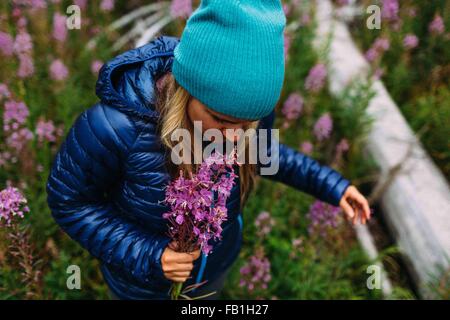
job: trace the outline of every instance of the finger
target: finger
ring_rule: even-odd
[[[354,210],[355,215],[354,216],[352,220],[353,225],[355,225],[357,223],[359,215],[359,210],[357,207],[356,210]]]
[[[190,253],[174,253],[175,257],[174,262],[179,263],[190,263],[194,261],[194,255]]]
[[[353,211],[354,215],[352,218],[352,224],[354,225],[357,223],[358,219],[360,216],[359,207],[352,197],[349,197],[347,202],[349,203],[351,208]]]
[[[197,259],[198,258],[200,254],[200,250],[197,251],[188,253],[182,253],[171,251],[165,258],[164,262],[167,263],[190,263]]]
[[[361,221],[362,224],[366,224],[366,217],[362,211],[362,209],[360,208],[357,209],[360,211],[359,214]]]
[[[362,207],[359,207],[358,212],[359,210],[359,218],[361,223],[364,224],[366,223],[366,217],[364,213],[364,209],[363,211]]]
[[[356,202],[355,203],[353,207],[356,214],[356,216],[353,220],[355,221],[352,223],[356,224],[358,223],[358,219],[361,223],[362,224],[364,224],[363,220],[364,216],[362,213],[362,210],[360,205]]]
[[[197,250],[190,253],[193,257],[193,260],[195,260],[199,258],[201,253],[200,249]]]
[[[186,278],[189,277],[190,273],[190,271],[186,271],[180,272],[182,271],[175,271],[177,272],[173,272],[167,273],[168,276],[173,277],[177,277],[184,278],[182,277]]]
[[[364,198],[363,206],[366,219],[369,220],[371,217],[371,212],[369,204],[367,200],[365,199]]]
[[[192,263],[187,263],[181,264],[175,263],[171,263],[163,268],[163,271],[169,273],[181,271],[192,271],[193,267]]]
[[[177,270],[173,271],[165,271],[164,274],[167,278],[185,278],[190,276],[191,274],[191,272],[189,271],[180,271]]]
[[[352,208],[348,203],[347,201],[343,201],[341,204],[341,205],[343,208],[348,218],[349,216],[350,220],[352,218],[355,216],[354,210]]]
[[[370,211],[369,209],[369,214],[367,215],[365,211],[365,208],[363,213],[364,219],[366,224],[370,218]]]
[[[163,264],[167,264],[169,265],[178,262],[179,258],[178,254],[176,252],[172,251],[168,251],[166,255],[165,253],[162,258],[162,259]]]
[[[358,202],[363,208],[365,218],[370,219],[371,211],[370,213],[370,208],[368,202],[364,196],[358,192],[355,196],[355,197]]]
[[[174,270],[177,271],[192,271],[193,267],[193,264],[191,263],[184,263],[182,264],[178,263],[174,265]]]
[[[175,271],[179,271],[177,270],[184,271],[189,271],[193,269],[194,268],[194,264],[191,262],[181,262],[183,263],[175,262],[170,262],[172,263],[165,264],[166,270],[163,270],[168,272]]]

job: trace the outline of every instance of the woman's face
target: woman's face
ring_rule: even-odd
[[[190,98],[187,109],[188,117],[192,124],[196,121],[201,121],[202,127],[203,132],[208,129],[217,129],[221,130],[224,137],[229,140],[233,141],[237,141],[237,135],[233,135],[227,134],[226,129],[243,129],[253,121],[243,120],[219,113],[209,108],[201,102],[193,97]]]

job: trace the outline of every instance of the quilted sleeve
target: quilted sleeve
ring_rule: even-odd
[[[118,212],[109,199],[108,190],[116,184],[120,183],[123,164],[138,135],[135,127],[125,115],[115,109],[99,104],[82,113],[71,128],[54,161],[47,182],[47,201],[56,222],[70,237],[79,243],[95,257],[127,276],[144,283],[165,280],[160,262],[162,252],[170,240],[167,236],[159,234],[150,234]]]
[[[281,182],[311,195],[322,201],[338,206],[341,199],[345,191],[350,184],[350,181],[346,179],[336,171],[328,166],[322,165],[317,161],[281,143],[272,143],[272,142],[268,133],[267,154],[270,160],[265,164],[258,163],[258,173],[264,177],[272,180]],[[274,121],[274,115],[273,113],[261,121],[260,128],[271,129]],[[262,174],[261,169],[271,167],[276,168],[275,162],[277,162],[278,168],[273,174]]]

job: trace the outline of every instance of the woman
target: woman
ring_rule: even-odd
[[[227,135],[226,129],[271,128],[274,120],[274,109],[281,92],[284,76],[283,32],[286,20],[279,0],[255,1],[212,1],[203,1],[188,21],[181,38],[161,36],[144,46],[121,54],[104,65],[100,72],[96,92],[101,101],[82,113],[71,128],[55,159],[47,184],[48,202],[54,218],[66,233],[101,261],[101,271],[114,296],[123,299],[167,299],[172,281],[183,282],[187,285],[207,281],[198,291],[220,290],[227,272],[239,253],[242,241],[242,208],[252,187],[256,175],[261,173],[261,165],[245,163],[238,170],[239,177],[227,202],[228,218],[223,225],[223,240],[215,244],[207,258],[198,251],[187,253],[177,253],[169,247],[170,239],[167,235],[167,221],[161,217],[169,209],[161,202],[165,197],[164,188],[180,169],[186,174],[195,170],[197,166],[186,163],[175,165],[169,155],[175,144],[171,139],[172,133],[179,129],[188,129],[191,134],[194,121],[201,121],[203,131],[214,128],[224,133],[225,138],[234,141],[236,137]],[[359,216],[363,223],[371,217],[366,199],[337,172],[280,143],[278,172],[267,177],[306,192],[328,203],[341,206],[347,216],[355,223]],[[360,210],[352,210],[352,200]]]

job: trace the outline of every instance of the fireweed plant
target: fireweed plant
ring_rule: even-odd
[[[266,255],[263,242],[269,234],[276,223],[269,211],[261,211],[256,218],[254,224],[256,228],[257,239],[259,240],[255,245],[254,251],[253,255],[248,258],[243,266],[239,270],[240,275],[239,286],[244,288],[247,292],[248,295],[253,295],[258,299],[262,299],[267,293],[269,283],[272,278],[271,271],[271,265],[270,261]]]
[[[262,293],[268,288],[268,284],[272,278],[271,273],[271,265],[269,259],[265,255],[263,246],[259,246],[255,251],[255,254],[251,256],[245,264],[240,269],[240,274],[241,276],[239,284],[240,287],[244,287],[250,293],[256,293],[258,299],[262,299]]]
[[[34,249],[31,243],[28,228],[20,225],[20,220],[24,218],[26,213],[31,212],[27,204],[27,200],[21,192],[10,184],[6,189],[0,191],[0,228],[4,229],[6,237],[6,241],[8,249],[7,254],[7,258],[14,264],[17,269],[21,270],[21,280],[26,290],[26,297],[31,299],[42,296],[40,281],[41,281],[40,261],[35,258]]]
[[[186,253],[194,251],[200,248],[203,254],[207,255],[212,252],[213,247],[210,241],[221,239],[222,223],[227,220],[227,214],[226,201],[230,194],[237,175],[234,171],[234,166],[238,164],[236,150],[229,155],[225,155],[215,152],[204,160],[196,173],[190,173],[190,178],[186,179],[181,170],[179,177],[169,184],[166,189],[166,196],[164,202],[170,206],[170,211],[162,216],[169,221],[169,228],[168,235],[174,241],[169,244],[174,251]],[[171,299],[176,300],[180,297],[190,299],[184,294],[205,282],[187,287],[182,293],[182,283],[173,283],[171,290]]]

